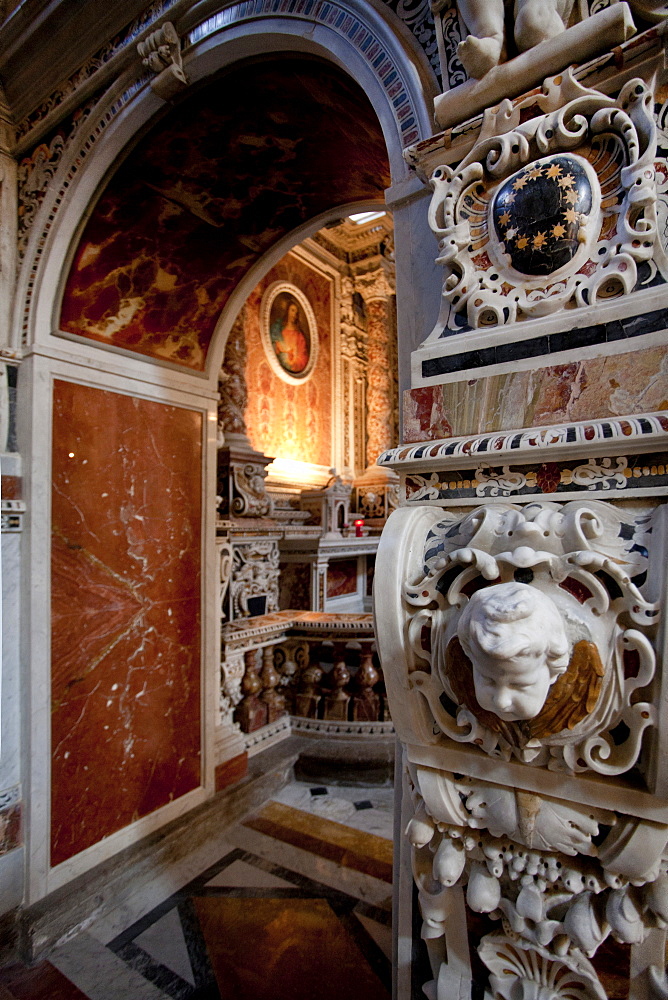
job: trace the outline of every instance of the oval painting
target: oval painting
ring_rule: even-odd
[[[262,334],[266,353],[274,371],[287,381],[300,382],[307,378],[313,370],[317,347],[317,333],[314,314],[306,295],[297,287],[285,282],[279,282],[271,285],[264,294],[262,309]]]

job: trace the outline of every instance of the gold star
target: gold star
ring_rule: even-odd
[[[539,232],[533,239],[533,244],[534,248],[540,248],[547,242],[547,238],[545,232]]]
[[[528,183],[528,178],[524,175],[520,175],[516,180],[513,185],[513,189],[516,191],[520,190]]]
[[[564,192],[564,199],[567,203],[574,204],[578,199],[578,193],[574,190],[571,189]]]
[[[560,224],[556,224],[552,230],[552,235],[557,238],[561,237],[565,234],[566,230],[564,226]]]
[[[510,214],[506,211],[500,216],[498,221],[500,225],[505,226],[510,222]]]
[[[574,177],[570,174],[565,176],[558,179],[558,184],[563,188],[567,188],[572,186],[574,182]]]
[[[565,218],[567,222],[571,223],[575,223],[577,220],[577,213],[574,209],[570,208],[565,211]]]
[[[529,172],[528,176],[530,180],[534,180],[542,175],[542,167],[535,167]]]
[[[557,178],[561,175],[562,169],[558,164],[552,164],[547,170],[547,176],[551,178]]]
[[[522,236],[517,239],[517,249],[525,249],[529,242],[528,238],[526,236]]]

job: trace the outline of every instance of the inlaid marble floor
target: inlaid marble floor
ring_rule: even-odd
[[[392,789],[320,788],[293,782],[260,811],[226,833],[220,860],[156,903],[155,886],[57,950],[49,960],[32,969],[16,966],[0,972],[0,1000],[248,1000],[389,1000],[391,968]]]

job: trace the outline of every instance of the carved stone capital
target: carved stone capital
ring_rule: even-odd
[[[367,303],[380,299],[385,300],[395,294],[394,267],[390,262],[383,261],[379,268],[367,273],[358,273],[355,278],[355,287]]]

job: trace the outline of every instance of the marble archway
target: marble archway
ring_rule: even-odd
[[[51,599],[51,865],[63,873],[88,849],[174,802],[194,801],[211,776],[211,759],[199,744],[209,699],[199,673],[200,659],[207,672],[213,622],[207,603],[206,567],[213,496],[207,414],[189,397],[142,398],[128,383],[90,386],[68,378],[53,379]],[[238,65],[173,108],[132,149],[100,195],[77,242],[62,296],[58,335],[81,344],[101,345],[138,363],[160,364],[201,380],[221,313],[235,288],[277,241],[335,206],[378,200],[390,181],[383,137],[371,106],[358,86],[334,67],[315,59],[285,55]],[[85,642],[73,639],[82,621],[87,625]]]
[[[285,55],[262,61],[241,63],[170,111],[133,149],[102,193],[79,239],[64,289],[58,326],[61,332],[199,372],[206,371],[208,353],[220,314],[242,279],[279,240],[332,208],[367,201],[381,201],[390,179],[385,146],[374,111],[358,86],[334,67],[318,60]]]

